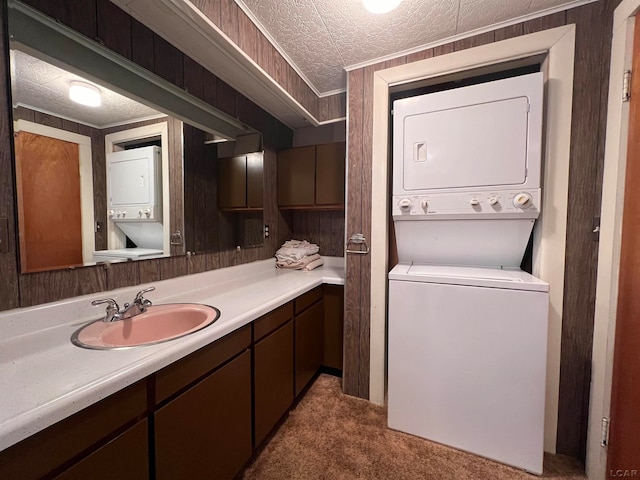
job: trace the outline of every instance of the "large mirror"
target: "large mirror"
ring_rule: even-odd
[[[213,251],[262,245],[263,235],[262,199],[255,201],[255,192],[263,193],[261,141],[251,130],[165,81],[58,25],[17,2],[10,2],[9,22],[11,79],[15,138],[14,144],[21,272],[31,272],[72,267],[105,261],[125,261],[196,252]],[[238,138],[250,138],[251,142],[233,142]],[[247,204],[247,184],[253,196]],[[64,42],[78,41],[71,50]],[[253,153],[245,148],[247,143],[255,146]]]

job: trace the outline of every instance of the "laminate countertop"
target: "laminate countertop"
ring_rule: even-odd
[[[344,259],[340,257],[324,257],[325,265],[310,272],[275,269],[275,260],[267,260],[106,292],[98,293],[33,307],[0,312],[0,383],[2,390],[0,397],[0,451],[122,389],[203,347],[321,284],[344,284]],[[73,345],[70,340],[72,333],[85,323],[104,316],[104,305],[92,308],[90,301],[111,296],[120,304],[132,301],[137,291],[154,284],[156,290],[146,295],[154,304],[184,302],[201,303],[217,307],[221,313],[220,318],[212,325],[196,333],[164,343],[121,350],[88,350]]]

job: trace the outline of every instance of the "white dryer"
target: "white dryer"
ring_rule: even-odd
[[[392,210],[400,263],[389,273],[388,348],[388,426],[536,473],[542,474],[548,309],[548,284],[518,269],[534,225],[541,211],[541,147],[543,74],[534,74],[394,101],[393,191]]]

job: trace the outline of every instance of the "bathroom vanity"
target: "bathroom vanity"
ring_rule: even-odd
[[[222,314],[214,324],[194,334],[164,343],[121,350],[85,350],[71,344],[68,337],[82,322],[100,316],[103,311],[86,307],[96,295],[0,314],[0,323],[11,333],[0,349],[0,379],[6,392],[0,402],[0,478],[93,478],[201,478],[232,479],[283,417],[322,366],[335,367],[341,352],[343,258],[326,258],[325,267],[309,272],[275,270],[272,259],[156,283],[156,294],[148,297],[156,303],[195,302],[217,306]],[[108,292],[118,300],[128,299],[137,287]]]

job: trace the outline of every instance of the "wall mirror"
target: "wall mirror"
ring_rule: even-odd
[[[251,133],[250,128],[137,65],[19,2],[9,1],[10,55],[19,240],[22,273],[87,265],[99,261],[123,261],[260,245],[263,237],[262,201],[248,205],[218,205],[221,184],[226,195],[229,185],[246,188],[248,179],[262,191],[262,157],[261,153],[235,155],[238,166],[244,158],[244,186],[237,169],[229,170],[227,161],[220,161],[219,142],[233,140]],[[80,98],[84,105],[70,100],[77,90],[89,98]],[[86,105],[94,101],[101,106]]]

